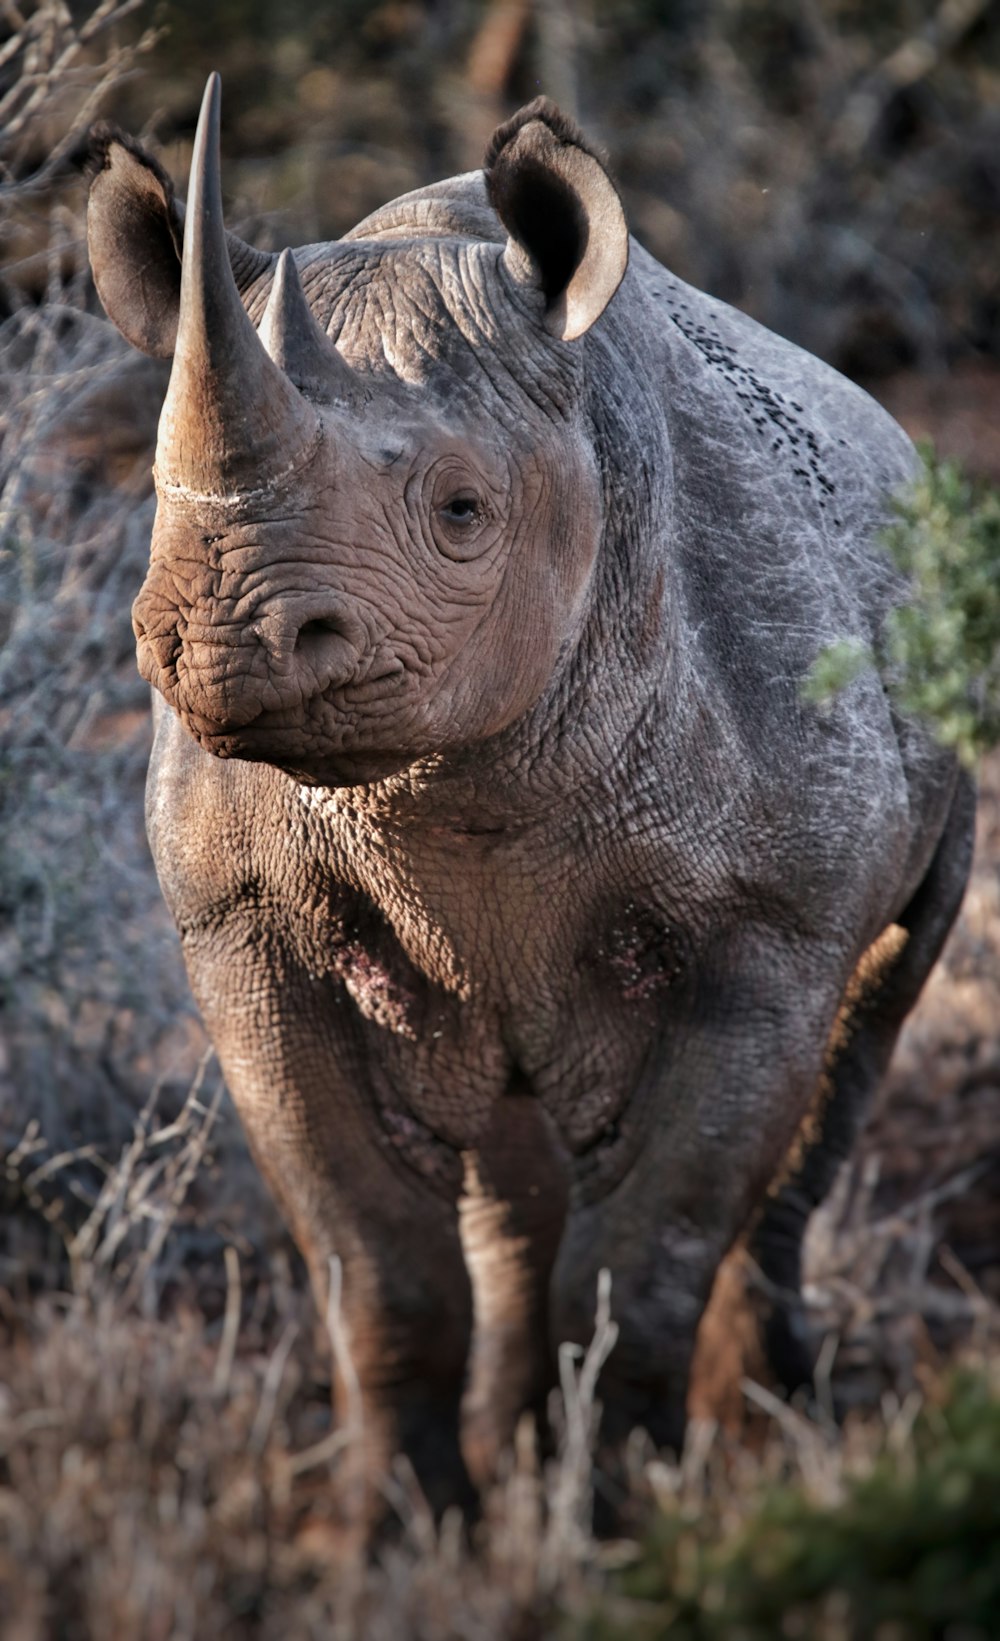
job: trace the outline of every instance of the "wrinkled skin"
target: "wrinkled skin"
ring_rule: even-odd
[[[810,1373],[797,1307],[801,1232],[826,1189],[959,904],[968,864],[972,797],[949,758],[894,713],[874,673],[860,678],[825,712],[803,703],[801,683],[822,645],[848,634],[870,640],[900,589],[872,537],[914,459],[906,438],[869,398],[821,364],[675,279],[633,243],[628,258],[612,187],[579,138],[545,109],[495,139],[489,168],[390,204],[340,242],[293,253],[316,328],[337,345],[314,370],[271,341],[295,402],[264,374],[241,415],[176,360],[156,458],[160,501],[148,578],[134,606],[141,668],[161,695],[149,785],[149,835],[195,992],[253,1148],[307,1259],[321,1304],[335,1256],[364,1419],[357,1474],[365,1510],[378,1469],[402,1446],[437,1506],[470,1496],[523,1408],[543,1405],[558,1341],[589,1339],[599,1270],[609,1268],[620,1337],[601,1381],[608,1444],[642,1423],[659,1443],[680,1443],[694,1337],[721,1258],[747,1227],[776,1295],[768,1339],[776,1369],[791,1387]],[[174,348],[177,209],[149,159],[109,138],[92,195],[91,252],[111,317],[152,352]],[[531,175],[565,162],[591,228],[571,282],[532,212]],[[272,339],[275,283],[294,274],[229,239],[239,302]],[[140,310],[120,267],[139,252],[127,213],[140,186],[151,200],[140,238],[160,307]]]

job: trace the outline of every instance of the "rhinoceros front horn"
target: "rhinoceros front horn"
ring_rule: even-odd
[[[214,72],[209,78],[202,103],[193,152],[184,233],[179,322],[172,371],[158,431],[157,472],[161,487],[204,496],[223,497],[271,485],[299,461],[320,435],[317,414],[265,349],[244,307],[231,270],[223,220],[219,151],[221,80]]]

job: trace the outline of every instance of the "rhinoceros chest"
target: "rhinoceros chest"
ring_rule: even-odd
[[[500,845],[485,837],[436,838],[421,852],[388,846],[337,858],[321,889],[308,897],[314,911],[304,924],[303,960],[327,982],[328,1007],[347,1054],[357,1063],[384,1131],[401,1152],[418,1154],[429,1136],[459,1150],[474,1145],[507,1092],[529,1090],[545,1109],[569,1152],[583,1154],[619,1125],[685,987],[690,943],[684,930],[615,863],[598,864],[565,850]]]

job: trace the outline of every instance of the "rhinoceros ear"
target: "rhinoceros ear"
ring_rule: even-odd
[[[105,311],[125,337],[142,352],[163,358],[173,354],[179,308],[182,226],[171,179],[156,160],[130,138],[112,126],[102,125],[93,130],[88,168],[92,178],[88,203],[88,247],[96,287]]]
[[[621,199],[603,164],[586,143],[578,128],[546,98],[538,98],[493,133],[483,164],[489,198],[510,236],[505,260],[517,279],[541,288],[546,300],[545,327],[558,338],[569,341],[585,334],[604,310],[624,277],[628,261],[628,230]]]
[[[173,181],[157,160],[130,137],[113,126],[104,123],[92,128],[87,169],[91,179],[87,220],[89,253],[97,292],[108,316],[131,344],[147,354],[166,359],[174,353],[179,315],[184,208],[175,198]],[[229,257],[240,293],[276,259],[226,233]]]

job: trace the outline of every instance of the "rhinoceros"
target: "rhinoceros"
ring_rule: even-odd
[[[158,693],[147,830],[195,994],[252,1147],[324,1300],[336,1272],[346,1350],[336,1372],[339,1407],[353,1400],[363,1475],[406,1453],[434,1504],[468,1500],[524,1409],[544,1406],[558,1343],[589,1340],[599,1273],[608,1270],[618,1338],[599,1382],[607,1452],[637,1425],[664,1447],[681,1444],[692,1348],[720,1261],[748,1236],[773,1300],[766,1338],[776,1373],[791,1388],[812,1371],[799,1294],[802,1232],[827,1189],[956,912],[968,870],[971,784],[922,727],[899,713],[873,669],[822,710],[804,699],[803,682],[822,647],[848,635],[870,644],[903,590],[878,540],[892,494],[915,470],[911,443],[870,397],[819,361],[674,277],[630,238],[620,197],[600,156],[554,104],[539,98],[495,131],[481,169],[404,195],[336,241],[267,255],[225,230],[219,179],[220,81],[211,77],[197,130],[186,210],[159,164],[123,133],[104,127],[95,142],[88,231],[96,286],[109,316],[135,346],[174,361],[159,426],[151,567],[133,608],[140,669]]]

